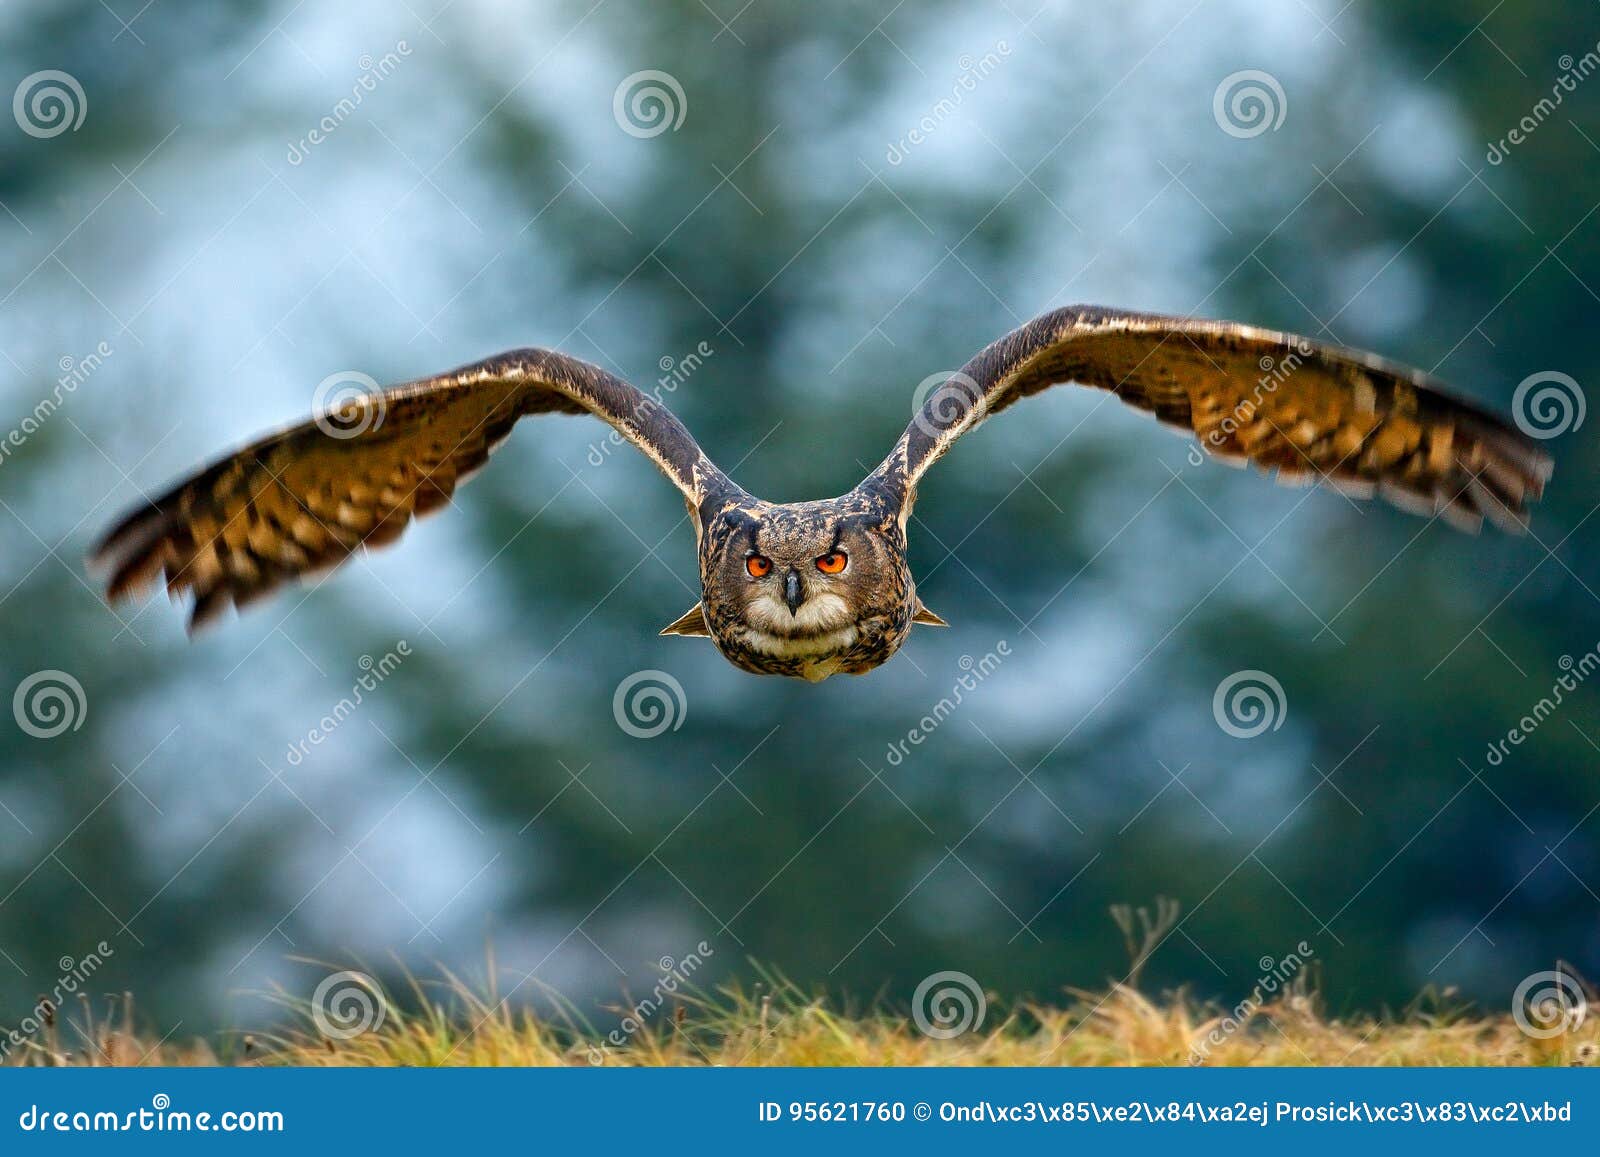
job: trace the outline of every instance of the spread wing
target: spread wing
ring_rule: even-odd
[[[606,421],[653,460],[695,507],[705,486],[723,477],[674,415],[662,403],[593,365],[542,349],[511,351],[442,375],[351,398],[314,419],[264,438],[215,462],[122,518],[91,553],[91,564],[107,570],[107,598],[115,601],[154,583],[162,573],[171,594],[194,593],[191,631],[232,605],[241,607],[300,575],[335,565],[360,547],[381,545],[399,536],[411,519],[441,507],[524,415],[547,413],[590,413]]]
[[[1505,421],[1447,393],[1441,382],[1424,373],[1364,353],[1317,343],[1291,334],[1231,323],[1073,306],[1041,316],[986,348],[929,396],[889,456],[869,480],[909,504],[921,476],[962,434],[1016,402],[1057,383],[1076,382],[1106,390],[1128,403],[1198,437],[1201,447],[1217,457],[1274,471],[1278,480],[1300,486],[1324,480],[1358,497],[1380,496],[1406,510],[1441,517],[1463,529],[1477,530],[1484,519],[1513,530],[1526,526],[1525,502],[1539,498],[1552,464],[1540,447]]]

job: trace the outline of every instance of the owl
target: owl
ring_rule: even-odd
[[[358,397],[219,459],[122,518],[100,541],[90,561],[108,574],[107,597],[114,602],[162,579],[173,596],[193,593],[190,629],[267,595],[288,580],[334,566],[359,549],[391,542],[412,519],[442,507],[521,418],[542,414],[592,414],[645,454],[683,495],[696,534],[702,598],[661,633],[709,638],[729,661],[745,671],[816,680],[873,670],[903,646],[915,625],[945,625],[922,603],[907,562],[907,526],[921,477],[970,429],[1048,387],[1073,382],[1105,391],[1194,437],[1204,455],[1264,469],[1288,484],[1326,483],[1356,497],[1375,497],[1461,528],[1522,528],[1552,469],[1541,447],[1505,421],[1447,392],[1426,374],[1362,353],[1246,325],[1074,305],[1048,312],[993,343],[927,393],[885,459],[849,493],[833,499],[779,504],[758,499],[718,468],[663,403],[594,365],[544,349],[518,349],[442,374]]]

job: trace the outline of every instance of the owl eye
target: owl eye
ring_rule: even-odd
[[[818,569],[825,574],[838,574],[844,571],[848,562],[848,557],[844,551],[834,551],[817,558],[815,562]]]
[[[772,570],[772,561],[768,557],[758,554],[751,554],[746,561],[746,569],[750,576],[757,578],[765,577]]]

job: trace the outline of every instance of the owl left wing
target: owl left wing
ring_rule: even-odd
[[[868,481],[910,505],[920,476],[962,435],[989,416],[1055,384],[1077,382],[1109,391],[1123,401],[1196,436],[1208,454],[1272,471],[1281,482],[1304,486],[1323,480],[1357,497],[1381,496],[1399,507],[1476,531],[1485,520],[1514,531],[1527,525],[1525,503],[1539,497],[1552,469],[1550,458],[1535,442],[1498,417],[1448,393],[1441,383],[1425,373],[1361,352],[1318,343],[1292,334],[1230,323],[1073,305],[1041,316],[986,348],[929,395],[890,454]]]
[[[231,605],[242,606],[268,594],[290,579],[336,565],[358,549],[382,545],[398,537],[412,519],[448,503],[458,484],[475,472],[521,417],[543,413],[594,414],[643,451],[696,507],[707,487],[724,478],[673,414],[659,401],[596,366],[546,350],[522,348],[440,375],[353,397],[313,420],[273,433],[203,468],[162,495],[131,511],[108,532],[90,555],[91,565],[107,571],[107,598],[116,601],[164,577],[171,595],[194,594],[191,631]]]

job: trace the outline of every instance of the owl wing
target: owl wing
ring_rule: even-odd
[[[335,565],[359,548],[382,545],[399,536],[411,519],[448,503],[457,485],[479,468],[520,417],[541,413],[594,414],[643,451],[675,484],[693,509],[711,480],[723,478],[679,420],[660,402],[598,367],[548,350],[514,350],[442,375],[360,395],[307,422],[279,431],[218,460],[122,518],[93,549],[90,563],[107,571],[107,597],[114,602],[154,583],[162,573],[171,594],[194,593],[191,632],[231,604],[241,608],[297,576]]]
[[[989,346],[929,395],[889,456],[870,479],[909,505],[920,477],[958,438],[988,417],[1052,385],[1075,381],[1112,392],[1121,400],[1195,436],[1210,455],[1272,471],[1280,482],[1304,486],[1323,480],[1357,497],[1381,496],[1399,507],[1476,531],[1485,517],[1508,530],[1526,527],[1525,503],[1539,497],[1553,465],[1538,444],[1496,416],[1453,396],[1428,374],[1357,351],[1321,344],[1295,335],[1232,323],[1074,306],[1043,315]]]

